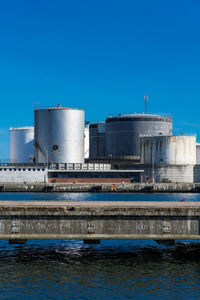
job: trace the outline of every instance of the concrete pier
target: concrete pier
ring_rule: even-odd
[[[0,192],[42,192],[47,193],[51,192],[81,193],[79,192],[94,193],[108,193],[112,192],[117,193],[178,193],[176,192],[185,193],[200,193],[200,183],[156,183],[152,184],[138,183],[115,183],[117,182],[109,183],[74,183],[29,183],[23,182],[21,183],[0,183]]]
[[[17,241],[24,241],[30,239],[71,239],[94,240],[95,242],[102,239],[146,239],[162,241],[163,240],[200,240],[200,202],[113,202],[104,202],[100,201],[92,202],[77,202],[69,201],[57,202],[37,201],[33,202],[27,201],[0,201],[0,239],[8,239],[12,242]]]

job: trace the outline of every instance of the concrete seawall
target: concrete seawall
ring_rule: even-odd
[[[156,202],[96,201],[86,201],[82,202],[72,201],[56,201],[52,202],[44,201],[37,201],[33,202],[27,201],[0,201],[0,239],[8,239],[13,243],[23,243],[28,239],[83,239],[87,243],[91,240],[96,243],[103,239],[152,239],[159,242],[190,239],[200,240],[200,223],[199,219],[200,215],[200,202],[187,203],[179,202]]]
[[[166,183],[146,184],[142,184],[116,183],[110,184],[103,183],[87,184],[79,183],[81,184],[73,183],[75,184],[69,183],[10,183],[0,183],[0,192],[61,192],[82,192],[117,193],[168,193],[172,192],[172,193],[176,192],[185,193],[200,193],[200,183],[196,184],[186,183]]]

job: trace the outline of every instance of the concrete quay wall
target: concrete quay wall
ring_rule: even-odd
[[[79,192],[110,193],[171,193],[169,192],[176,193],[178,192],[183,193],[200,193],[200,183],[161,183],[149,184],[141,183],[143,184],[127,183],[93,183],[94,184],[88,183],[73,183],[75,184],[69,183],[25,183],[0,183],[0,192],[61,192],[76,192],[81,193]]]
[[[0,204],[0,239],[7,239],[17,241],[31,239],[78,239],[89,240],[112,239],[149,239],[158,240],[195,239],[200,240],[200,202],[187,203],[179,202],[125,202],[87,201],[82,202],[70,201],[55,202],[41,201],[34,202],[26,201],[2,201]]]

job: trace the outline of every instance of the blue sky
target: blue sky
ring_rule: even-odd
[[[39,101],[41,107],[53,106],[60,102],[64,106],[80,108],[84,108],[86,112],[86,120],[95,121],[104,120],[106,115],[114,113],[121,113],[144,112],[143,96],[146,92],[149,96],[149,112],[156,113],[171,113],[174,120],[174,132],[196,133],[199,141],[200,133],[200,17],[200,0],[168,0],[164,1],[156,0],[117,0],[113,1],[109,0],[75,0],[71,1],[65,0],[4,1],[0,0],[0,93],[1,107],[0,130],[0,159],[9,157],[9,127],[33,125],[33,113],[34,103]]]

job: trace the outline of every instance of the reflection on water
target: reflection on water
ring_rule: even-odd
[[[196,193],[152,193],[147,194],[137,193],[115,193],[117,194],[111,193],[0,193],[0,200],[29,200],[33,201],[37,200],[60,201],[180,201],[184,199],[186,201],[200,201],[200,194]]]
[[[179,300],[198,297],[200,285],[200,245],[190,243],[187,247],[182,243],[174,247],[161,247],[152,242],[134,242],[104,241],[102,245],[89,246],[83,245],[82,241],[41,241],[39,242],[30,242],[26,245],[22,246],[8,246],[5,241],[0,243],[1,248],[0,255],[0,284],[1,298],[6,299],[20,298],[27,299],[31,297],[37,299],[79,299],[103,299],[152,299],[159,298],[172,299],[177,296]]]

